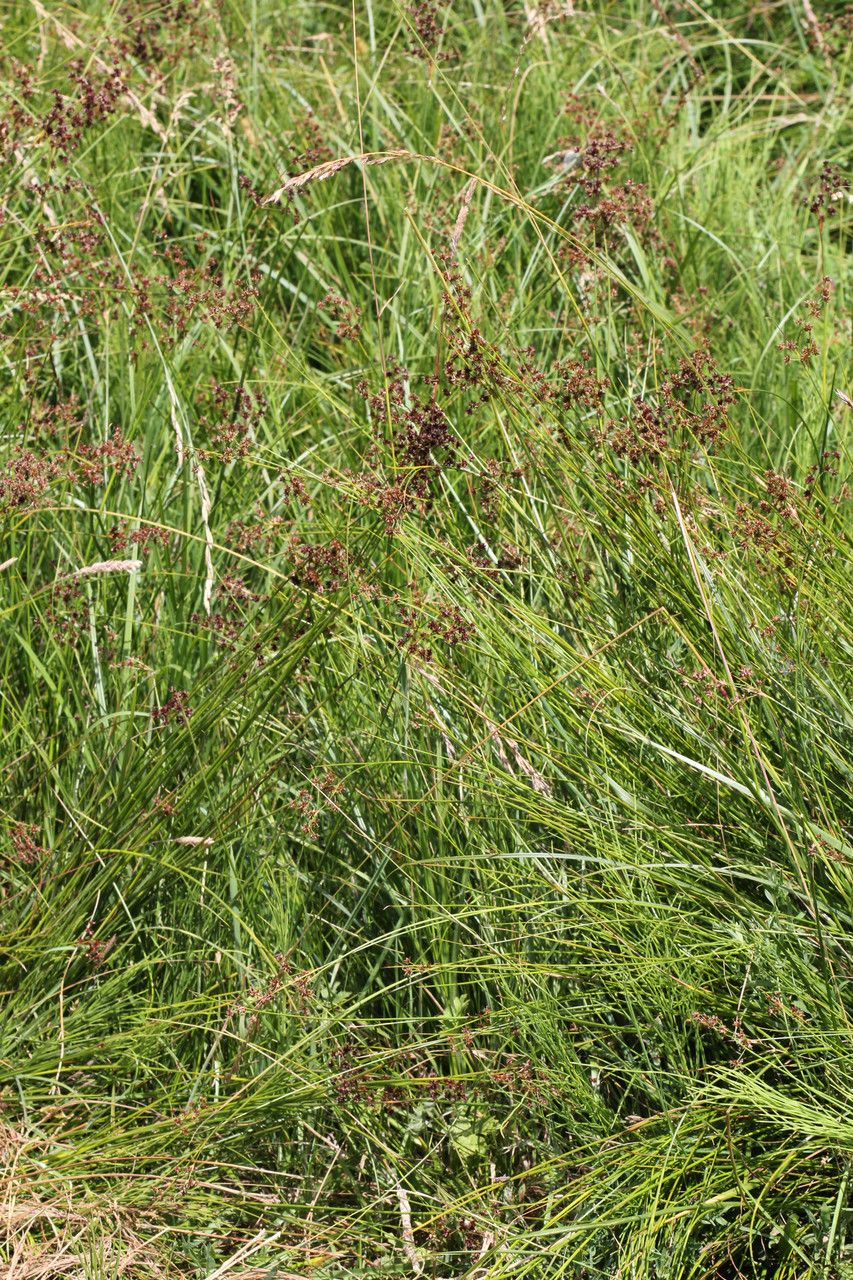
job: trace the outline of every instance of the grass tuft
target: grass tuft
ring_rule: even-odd
[[[9,1280],[423,1277],[844,1280],[853,1275],[851,955],[853,920],[850,285],[850,14],[829,3],[447,0],[271,3],[35,0],[5,7],[0,65],[0,416],[1,795],[0,812],[0,1273]]]

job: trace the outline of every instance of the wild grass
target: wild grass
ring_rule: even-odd
[[[850,14],[833,4],[610,0],[319,3],[11,0],[2,11],[0,618],[2,622],[0,1274],[6,1277],[453,1277],[790,1278],[853,1275],[853,1143],[850,489]]]

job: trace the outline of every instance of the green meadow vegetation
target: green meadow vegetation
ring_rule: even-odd
[[[0,1275],[5,1280],[353,1280],[364,1275],[442,1280],[849,1280],[853,1275],[853,585],[850,574],[852,10],[830,0],[174,0],[6,0],[0,11],[0,628]]]

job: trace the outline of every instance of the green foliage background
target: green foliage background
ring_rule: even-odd
[[[850,1273],[851,983],[850,196],[850,15],[833,4],[470,0],[405,7],[392,0],[87,4],[7,2],[2,11],[0,624],[2,628],[0,1132],[4,1275],[21,1276],[607,1277],[843,1277]],[[334,172],[266,202],[290,177],[368,152]],[[613,140],[600,193],[582,185],[600,139]],[[718,375],[733,389],[708,429]],[[699,373],[687,391],[672,390],[680,364]]]

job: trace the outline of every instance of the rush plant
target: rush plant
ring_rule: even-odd
[[[851,14],[840,4],[648,0],[363,0],[19,2],[4,7],[0,64],[0,420],[0,735],[0,1273],[9,1280],[395,1276],[615,1280],[845,1279],[853,1275],[853,955],[850,489]]]

